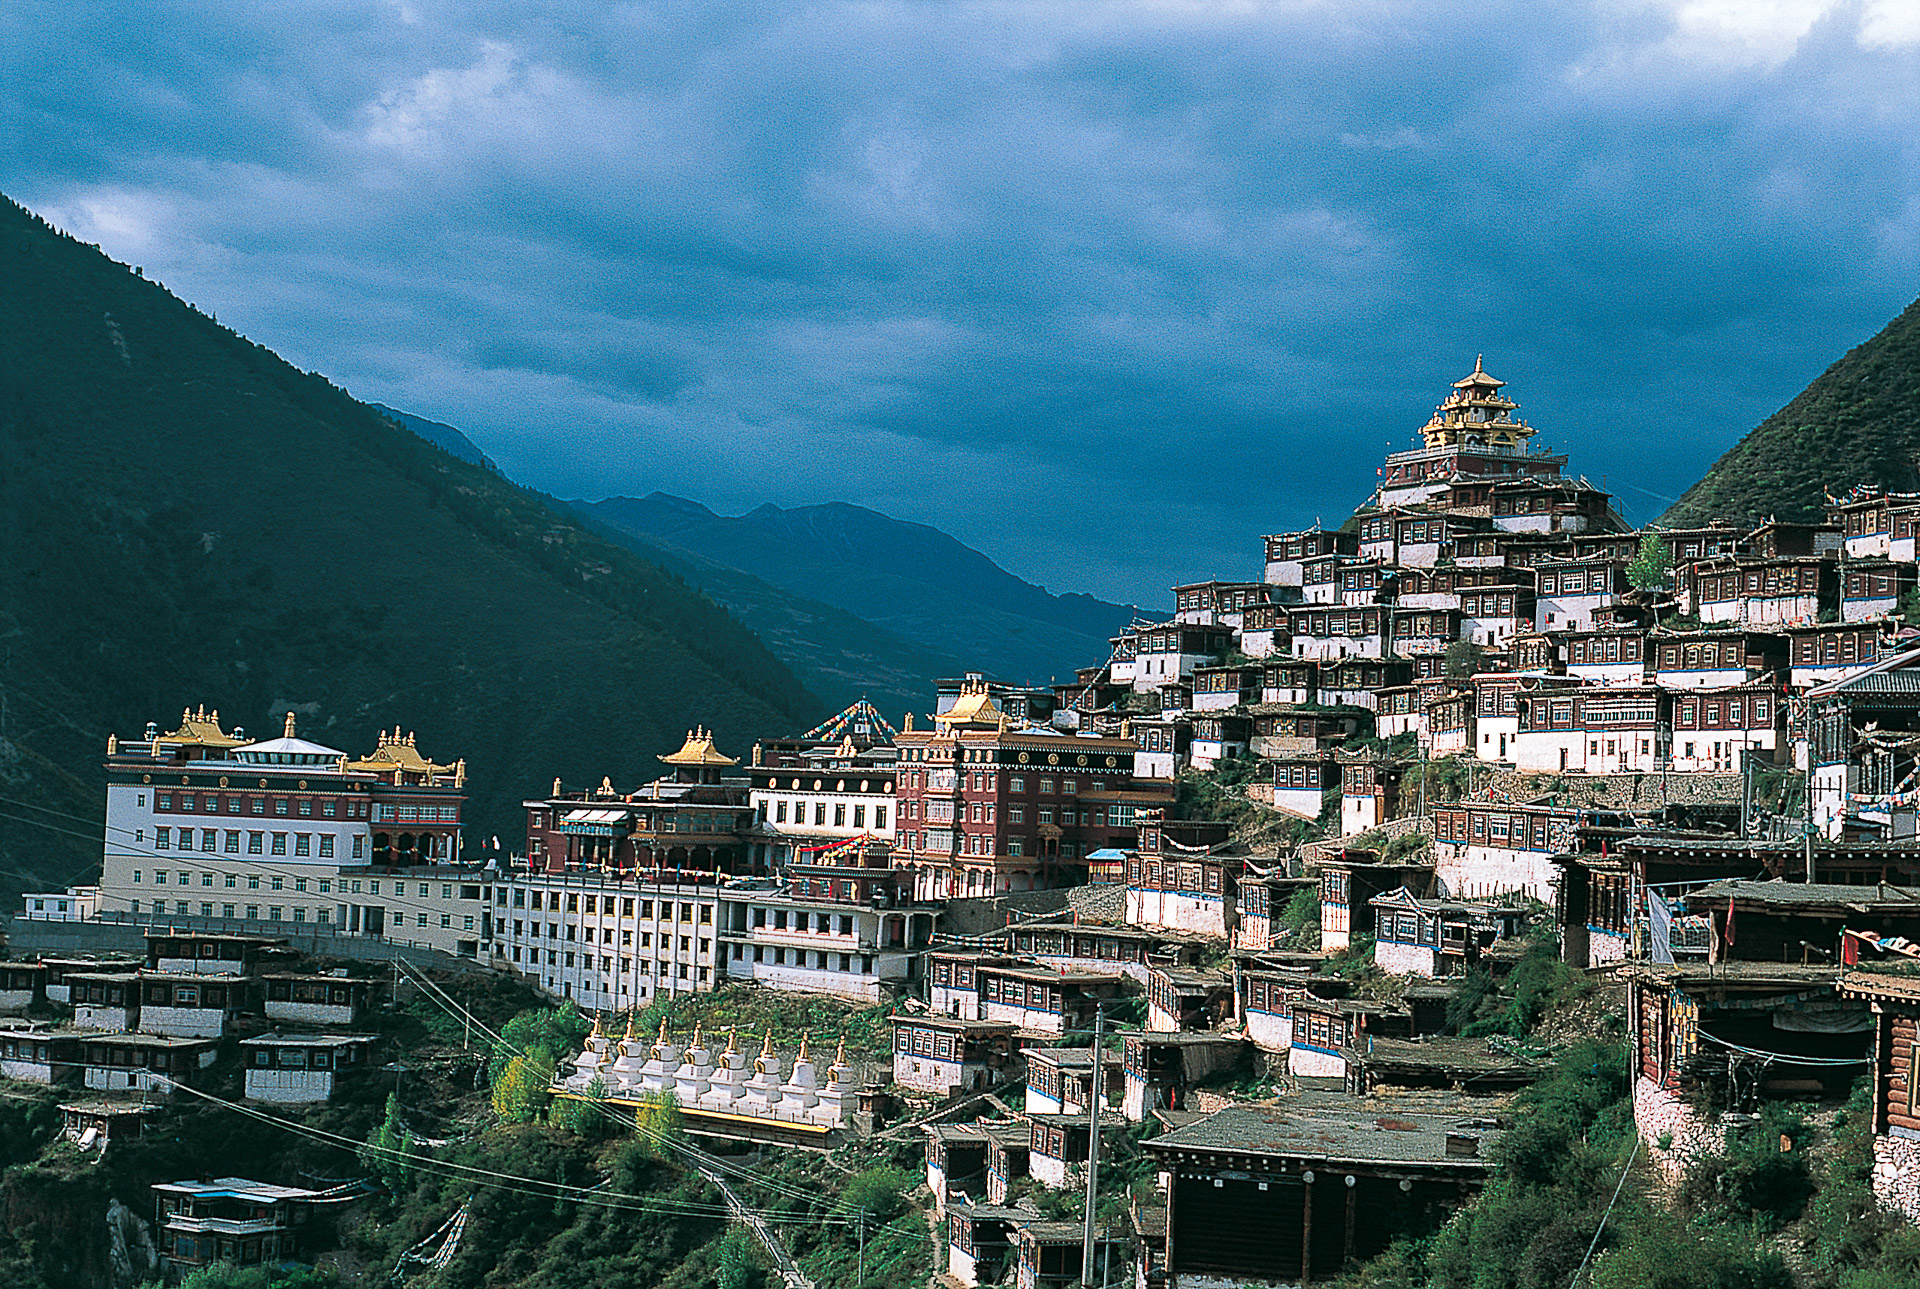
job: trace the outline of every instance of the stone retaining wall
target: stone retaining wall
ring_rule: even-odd
[[[1882,1206],[1898,1213],[1911,1223],[1920,1224],[1920,1141],[1905,1137],[1875,1136],[1873,1140],[1874,1166],[1872,1172],[1872,1190]]]
[[[1634,1088],[1634,1109],[1636,1125],[1652,1159],[1668,1178],[1677,1177],[1699,1158],[1722,1153],[1725,1148],[1725,1129],[1717,1122],[1703,1120],[1696,1110],[1675,1094],[1643,1076],[1638,1076]],[[1660,1143],[1663,1136],[1670,1138],[1664,1150]]]

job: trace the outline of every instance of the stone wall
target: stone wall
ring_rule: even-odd
[[[1475,800],[1523,802],[1551,795],[1565,806],[1606,809],[1644,808],[1669,803],[1738,805],[1742,795],[1742,776],[1738,774],[1704,774],[1659,772],[1616,774],[1570,774],[1532,773],[1477,763],[1472,775]]]
[[[1873,1139],[1874,1166],[1872,1173],[1872,1189],[1882,1206],[1898,1213],[1910,1223],[1920,1224],[1920,1140],[1902,1136],[1876,1135]]]
[[[944,936],[963,937],[978,936],[1003,929],[1008,924],[1010,913],[1016,921],[1038,914],[1057,912],[1068,907],[1070,890],[1048,890],[1010,893],[989,897],[953,899],[947,901],[938,925],[939,932]]]
[[[1636,1126],[1652,1160],[1670,1178],[1675,1178],[1701,1157],[1723,1153],[1725,1148],[1725,1129],[1718,1122],[1705,1120],[1689,1105],[1675,1094],[1643,1076],[1636,1076],[1634,1090],[1634,1109]],[[1670,1138],[1665,1149],[1660,1145],[1663,1136]]]

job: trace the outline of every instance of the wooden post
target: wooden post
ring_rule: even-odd
[[[1355,1177],[1349,1176],[1346,1180],[1346,1198],[1343,1249],[1343,1266],[1349,1266],[1353,1263],[1357,1184]]]
[[[1302,1249],[1301,1258],[1301,1282],[1304,1286],[1312,1281],[1312,1191],[1314,1174],[1310,1171],[1303,1175]]]

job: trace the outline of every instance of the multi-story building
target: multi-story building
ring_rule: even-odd
[[[859,839],[890,845],[895,837],[896,749],[890,746],[859,747],[849,734],[840,743],[781,755],[778,764],[770,764],[758,744],[749,770],[752,871],[769,872]]]
[[[738,880],[722,885],[719,896],[720,970],[728,979],[757,982],[788,991],[821,993],[873,1002],[919,978],[939,910],[934,904],[910,904],[907,877],[889,868],[889,847],[855,840],[790,865],[785,882]]]
[[[715,984],[720,885],[711,872],[666,873],[655,877],[588,870],[554,873],[515,867],[494,886],[499,933],[494,943],[495,965],[519,974],[551,997],[575,999],[583,1007],[619,1010],[644,1005],[655,995],[709,991]]]
[[[97,913],[122,921],[188,920],[214,927],[242,924],[269,934],[360,934],[478,957],[487,938],[487,879],[482,870],[461,864],[465,763],[435,764],[418,753],[414,736],[383,732],[373,753],[363,759],[298,737],[291,712],[279,738],[253,742],[221,728],[218,712],[186,711],[179,728],[163,736],[152,724],[141,741],[109,741],[106,832]]]
[[[682,749],[657,758],[671,769],[667,775],[623,794],[605,778],[598,789],[565,792],[557,779],[551,796],[524,802],[528,815],[528,866],[552,874],[589,872],[675,882],[696,881],[717,872],[733,875],[751,871],[753,818],[750,778],[729,774],[739,761],[720,753],[710,732],[702,728],[689,731]]]
[[[1298,599],[1302,583],[1302,561],[1326,555],[1354,555],[1358,549],[1358,534],[1317,528],[1289,533],[1267,535],[1263,538],[1265,559],[1264,582],[1284,589],[1281,597]],[[1285,594],[1288,589],[1294,593],[1290,598]]]
[[[1130,844],[1137,812],[1171,800],[1171,782],[1134,779],[1135,739],[1072,734],[1041,727],[1014,728],[983,686],[935,718],[932,730],[903,729],[899,734],[895,865],[913,874],[913,897],[922,901],[1075,885],[1084,878],[1087,856],[1096,850]]]

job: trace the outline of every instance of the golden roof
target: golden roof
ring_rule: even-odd
[[[1459,389],[1478,387],[1489,387],[1496,388],[1503,387],[1506,382],[1496,379],[1483,370],[1483,355],[1476,355],[1476,364],[1473,372],[1461,380],[1454,382],[1453,387]]]
[[[935,716],[936,723],[941,726],[968,725],[1000,725],[1004,720],[1004,714],[991,697],[985,682],[964,682],[960,694],[950,709]]]
[[[738,759],[724,756],[716,749],[713,733],[702,726],[688,732],[684,746],[675,753],[657,757],[664,763],[674,765],[719,766],[732,766],[738,764]]]
[[[162,737],[163,742],[221,748],[235,747],[247,743],[246,739],[229,736],[221,728],[217,709],[209,713],[204,705],[197,710],[184,708],[180,729]]]
[[[384,773],[397,770],[407,774],[430,776],[455,773],[459,767],[455,765],[441,765],[432,762],[417,752],[414,732],[409,732],[403,737],[397,725],[391,733],[381,730],[375,751],[366,759],[349,762],[346,767],[349,771]]]

